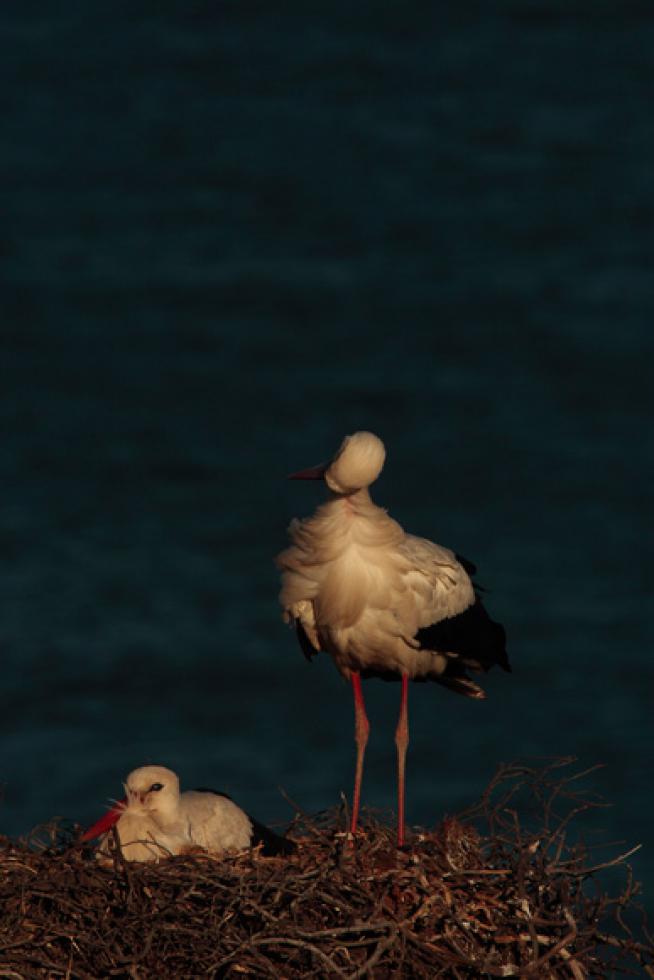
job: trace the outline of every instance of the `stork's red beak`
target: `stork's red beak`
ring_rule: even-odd
[[[124,800],[119,801],[93,825],[84,832],[79,839],[81,843],[94,839],[105,833],[115,825],[120,817],[124,809],[127,802],[127,798],[122,799]]]
[[[288,478],[294,480],[322,480],[328,467],[328,464],[320,464],[320,465],[290,474]]]

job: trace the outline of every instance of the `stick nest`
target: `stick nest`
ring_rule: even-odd
[[[654,943],[635,899],[639,890],[625,861],[633,851],[602,861],[580,840],[571,842],[572,822],[582,812],[603,804],[578,794],[580,774],[569,770],[573,760],[559,760],[538,770],[515,764],[501,767],[476,808],[456,818],[445,818],[435,830],[414,829],[404,850],[395,848],[395,831],[369,813],[353,847],[344,831],[347,819],[345,808],[312,818],[298,814],[289,833],[299,845],[292,858],[266,859],[254,852],[218,860],[201,855],[174,858],[156,865],[126,863],[116,850],[111,868],[102,868],[76,840],[79,830],[54,823],[17,843],[0,836],[0,978],[173,978],[208,977],[477,978],[481,977],[584,978],[623,975],[654,976]],[[605,877],[620,879],[617,889],[602,886]]]

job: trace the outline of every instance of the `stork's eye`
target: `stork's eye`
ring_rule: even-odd
[[[157,792],[163,789],[163,784],[159,783],[156,783],[152,784],[149,791],[153,791]]]

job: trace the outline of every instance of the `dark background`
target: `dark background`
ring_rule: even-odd
[[[651,628],[651,443],[654,10],[650,3],[464,2],[449,11],[428,3],[184,3],[21,3],[0,10],[0,348],[2,658],[0,831],[16,835],[57,814],[85,823],[100,814],[130,768],[153,761],[175,767],[186,786],[214,784],[264,820],[287,820],[292,812],[278,785],[309,811],[333,805],[352,784],[352,699],[326,656],[308,666],[280,620],[274,563],[291,516],[309,513],[321,496],[318,488],[285,482],[286,473],[329,457],[345,433],[369,427],[386,441],[389,459],[374,495],[405,526],[477,561],[493,615],[506,624],[515,674],[486,677],[489,702],[476,705],[430,684],[412,687],[408,795],[409,822],[429,824],[475,801],[500,760],[568,754],[607,765],[587,782],[616,805],[592,818],[594,835],[648,845],[633,861],[652,895]],[[364,784],[365,803],[393,808],[397,686],[372,682],[365,687],[373,729]]]

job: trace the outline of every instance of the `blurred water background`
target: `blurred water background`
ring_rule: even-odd
[[[287,521],[314,509],[321,489],[285,481],[286,473],[329,457],[345,433],[368,427],[385,438],[389,459],[373,495],[407,528],[454,548],[477,563],[492,615],[506,624],[514,675],[488,674],[489,701],[478,705],[429,684],[411,688],[408,819],[426,825],[475,801],[500,760],[574,753],[582,765],[607,764],[588,783],[615,805],[593,817],[593,834],[647,845],[633,863],[651,901],[654,890],[651,619],[652,347],[652,197],[654,7],[650,4],[524,0],[430,4],[201,2],[45,4],[26,0],[1,6],[0,171],[1,657],[0,831],[16,835],[57,814],[85,823],[97,816],[131,767],[153,761],[174,767],[186,786],[214,784],[265,821],[291,819],[279,785],[309,812],[333,805],[351,788],[354,754],[350,692],[325,656],[308,666],[280,619],[273,556],[284,546]],[[365,688],[373,727],[364,784],[367,805],[395,807],[393,732],[400,688],[370,681]]]

